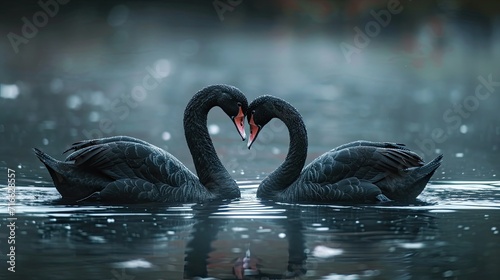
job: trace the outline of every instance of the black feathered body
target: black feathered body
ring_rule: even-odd
[[[253,101],[249,107],[249,112],[256,112],[253,117],[262,123],[255,123],[262,127],[271,119],[275,117],[283,121],[289,130],[290,146],[286,159],[280,166],[261,182],[257,191],[257,197],[284,202],[359,202],[401,200],[413,200],[422,192],[427,183],[441,163],[442,156],[438,156],[432,161],[425,164],[421,157],[411,151],[402,144],[383,142],[357,141],[342,145],[322,155],[303,168],[307,154],[307,132],[301,116],[296,109],[285,101],[271,96],[263,96]]]
[[[213,193],[207,190],[193,173],[171,154],[155,146],[134,138],[126,137],[132,141],[123,141],[124,137],[119,136],[75,143],[72,147],[75,151],[67,157],[65,161],[58,161],[38,150],[37,154],[50,172],[56,187],[64,199],[82,200],[92,196],[100,200],[107,201],[132,203],[145,202],[196,202],[214,199],[226,195],[228,199],[239,196],[232,187],[219,195]]]
[[[374,146],[353,146],[329,151],[316,159],[303,169],[298,179],[290,186],[276,196],[282,201],[307,201],[327,202],[336,201],[368,201],[385,200],[384,196],[392,200],[408,200],[415,199],[425,187],[428,180],[440,163],[441,157],[425,166],[421,158],[417,155],[401,146],[399,147],[392,143],[372,143]],[[392,146],[397,146],[389,148],[384,146]]]
[[[187,140],[199,178],[175,157],[162,149],[139,139],[126,136],[121,136],[81,141],[72,145],[67,151],[74,151],[63,161],[59,161],[35,148],[35,152],[37,156],[47,168],[57,189],[64,199],[79,201],[90,199],[97,199],[103,201],[124,203],[157,202],[199,202],[216,199],[231,199],[240,197],[240,190],[218,158],[207,130],[207,114],[212,107],[221,106],[226,112],[242,109],[246,111],[247,104],[246,99],[240,91],[233,87],[222,85],[214,85],[206,88],[198,92],[187,105],[184,118],[184,127]]]

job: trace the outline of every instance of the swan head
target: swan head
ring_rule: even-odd
[[[236,87],[224,85],[220,85],[219,89],[221,94],[218,95],[217,102],[220,108],[230,117],[243,141],[246,139],[246,135],[244,127],[244,122],[246,114],[248,107],[248,102],[244,94],[238,89]]]
[[[281,102],[286,102],[283,100],[269,95],[265,95],[259,97],[253,101],[249,104],[247,119],[250,126],[250,134],[249,139],[247,145],[248,149],[250,149],[263,127],[271,120],[277,116],[277,112],[283,111],[278,104]]]

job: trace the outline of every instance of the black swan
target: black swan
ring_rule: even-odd
[[[273,118],[277,118],[284,122],[289,131],[290,147],[285,160],[280,166],[261,182],[257,191],[257,197],[267,199],[284,202],[369,202],[399,200],[413,200],[422,192],[427,183],[441,163],[442,154],[425,165],[421,157],[408,149],[402,144],[380,142],[358,141],[342,145],[318,157],[303,169],[307,155],[307,132],[301,116],[295,108],[284,100],[271,96],[260,96],[249,105],[247,118],[250,126],[249,149],[264,126]]]
[[[207,129],[207,116],[211,108],[218,106],[232,119],[241,137],[245,141],[244,120],[248,105],[247,100],[243,93],[235,87],[224,85],[213,85],[202,89],[194,95],[187,105],[184,115],[184,124],[185,136],[199,178],[171,154],[147,142],[131,137],[121,136],[81,141],[73,144],[67,151],[74,151],[63,161],[59,161],[35,148],[35,153],[48,170],[57,189],[65,200],[80,201],[90,198],[101,201],[135,203],[144,202],[200,202],[215,199],[231,199],[240,197],[240,190],[218,158]]]

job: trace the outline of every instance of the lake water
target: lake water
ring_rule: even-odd
[[[264,202],[255,199],[257,182],[240,182],[242,196],[241,200],[215,204],[156,205],[71,205],[58,203],[59,194],[54,188],[17,186],[15,213],[16,273],[7,275],[5,267],[0,274],[10,279],[191,279],[210,276],[219,279],[242,279],[236,275],[246,275],[244,279],[474,279],[494,279],[499,275],[500,225],[500,182],[435,182],[428,186],[415,205],[293,205]],[[2,230],[3,245],[7,240],[6,231]],[[30,182],[20,180],[19,185],[29,185]],[[0,224],[5,229],[7,223],[4,218]]]
[[[352,21],[338,21],[336,12],[329,18],[314,18],[312,23],[291,11],[300,26],[283,18],[268,21],[250,17],[256,4],[245,1],[221,21],[212,6],[182,12],[181,3],[175,8],[132,1],[125,6],[82,4],[61,6],[61,12],[15,53],[7,39],[0,42],[0,175],[0,227],[0,279],[194,279],[198,277],[212,279],[497,279],[500,275],[500,138],[499,97],[500,25],[496,16],[489,22],[473,13],[435,14],[426,4],[406,3],[401,22],[397,18],[349,61],[340,47],[343,42],[353,43],[354,27],[364,27],[371,19],[368,12]],[[293,205],[259,201],[255,196],[258,183],[284,160],[288,147],[288,132],[277,119],[268,124],[249,151],[222,110],[212,109],[207,122],[219,158],[242,187],[242,199],[220,203],[171,205],[163,204],[121,205],[61,203],[48,173],[31,151],[34,146],[61,160],[61,152],[77,140],[116,135],[127,135],[143,139],[169,151],[194,171],[182,128],[183,110],[191,96],[206,84],[228,83],[241,89],[250,101],[262,94],[272,94],[288,100],[301,112],[309,132],[309,161],[336,146],[359,139],[404,143],[428,160],[444,153],[444,162],[416,203],[309,205]],[[8,21],[0,26],[1,34],[20,32],[23,17],[37,12],[37,5],[8,9]],[[10,168],[16,175],[15,213],[9,215],[7,185]],[[10,245],[15,240],[15,273],[9,272]]]

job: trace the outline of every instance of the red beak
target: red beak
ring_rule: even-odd
[[[243,141],[246,139],[246,135],[244,127],[244,122],[245,116],[243,112],[241,107],[240,106],[239,111],[237,116],[232,118],[237,130],[241,137]]]
[[[253,117],[253,115],[252,114],[249,121],[250,129],[250,135],[249,140],[247,146],[249,150],[256,139],[260,131],[261,127],[255,124]]]

